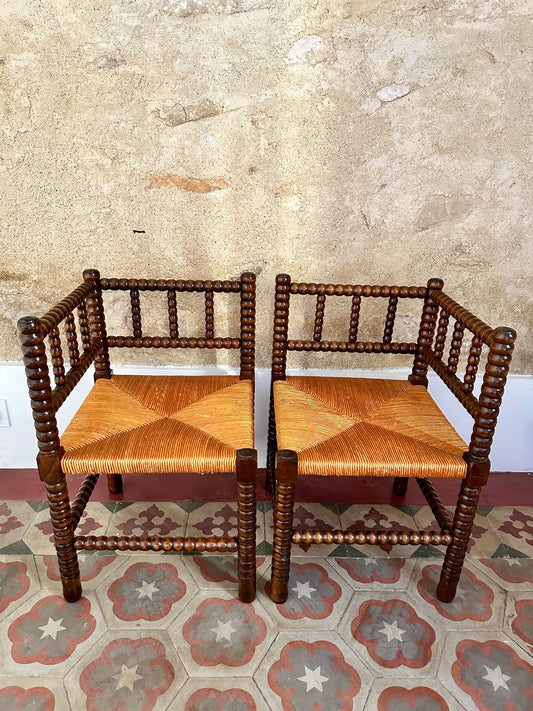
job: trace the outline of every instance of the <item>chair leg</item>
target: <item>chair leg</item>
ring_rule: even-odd
[[[257,466],[257,451],[252,449],[240,449],[237,453],[238,518],[238,564],[239,598],[242,602],[252,602],[256,595],[256,488]]]
[[[454,598],[464,562],[481,490],[481,487],[471,487],[463,480],[455,514],[452,530],[453,540],[447,549],[437,590],[437,598],[443,602],[451,602]]]
[[[81,596],[82,590],[77,552],[74,547],[74,527],[66,482],[64,476],[58,483],[45,483],[52,522],[55,546],[57,554],[59,570],[63,588],[63,596],[67,602],[76,602]]]
[[[275,465],[277,444],[276,437],[276,429],[274,403],[273,394],[271,388],[269,411],[268,435],[267,444],[266,475],[266,490],[273,492],[275,491]]]
[[[288,595],[288,584],[290,567],[294,498],[294,488],[297,477],[297,454],[289,450],[280,450],[278,454],[278,460],[276,472],[276,486],[274,504],[274,528],[272,566],[271,580],[267,583],[266,592],[276,604],[286,602]]]
[[[407,492],[408,484],[409,480],[408,477],[395,477],[393,485],[393,494],[397,496],[405,496]]]
[[[108,489],[110,493],[115,494],[120,494],[123,490],[123,485],[122,476],[119,474],[107,474],[108,485]]]

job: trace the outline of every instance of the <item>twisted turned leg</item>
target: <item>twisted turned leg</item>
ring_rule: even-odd
[[[119,474],[107,474],[108,485],[108,489],[110,493],[115,494],[121,493],[123,490],[123,485],[122,476]]]
[[[408,484],[409,480],[408,477],[395,477],[393,485],[393,491],[394,495],[399,496],[404,496],[407,492]]]
[[[238,517],[238,564],[239,598],[242,602],[252,602],[256,595],[256,494],[257,452],[252,449],[242,449],[237,452]]]
[[[74,527],[66,482],[64,476],[58,483],[45,483],[53,528],[54,541],[58,560],[58,565],[63,588],[63,594],[66,601],[75,603],[81,596],[82,590],[77,552],[74,547]]]
[[[276,484],[274,504],[274,530],[271,580],[267,583],[266,592],[276,604],[285,602],[288,596],[288,582],[289,578],[293,519],[294,497],[294,487],[297,477],[297,454],[289,450],[279,450],[276,473]]]
[[[451,602],[455,596],[465,557],[481,490],[481,487],[472,487],[467,485],[466,480],[463,480],[454,519],[452,530],[453,540],[447,549],[437,590],[437,598],[443,602]]]

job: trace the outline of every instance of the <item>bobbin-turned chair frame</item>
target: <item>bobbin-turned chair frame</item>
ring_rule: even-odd
[[[240,350],[240,380],[251,381],[253,391],[255,362],[255,274],[243,273],[240,279],[228,281],[209,281],[100,278],[99,271],[91,269],[83,273],[83,283],[41,318],[27,317],[20,319],[18,324],[39,451],[37,458],[39,474],[46,488],[64,597],[69,603],[78,600],[82,592],[77,552],[82,550],[238,552],[239,596],[245,602],[255,598],[256,577],[255,558],[255,492],[257,465],[256,449],[249,448],[237,449],[236,457],[238,512],[238,537],[196,537],[76,536],[75,531],[100,475],[92,473],[86,475],[71,505],[61,459],[65,453],[58,431],[56,413],[94,362],[94,381],[112,378],[109,348],[167,348],[231,349]],[[168,293],[169,337],[151,337],[143,335],[139,294],[144,291],[162,291]],[[205,336],[194,338],[179,336],[176,294],[184,292],[204,293],[205,297]],[[130,292],[133,336],[107,336],[102,291],[119,291]],[[240,297],[240,333],[238,338],[215,338],[213,298],[215,293],[231,293]],[[110,493],[122,492],[121,474],[107,474]],[[70,368],[66,368],[59,328],[64,323]],[[54,387],[51,383],[46,347],[48,338]]]
[[[445,294],[442,279],[430,279],[425,287],[339,285],[292,282],[289,275],[279,274],[276,280],[271,392],[267,457],[267,481],[274,490],[274,536],[272,574],[267,590],[274,601],[280,603],[287,599],[291,543],[445,545],[446,552],[436,596],[443,602],[454,600],[482,487],[487,483],[490,471],[489,454],[517,333],[507,327],[491,328]],[[277,450],[276,427],[273,388],[275,382],[286,379],[287,354],[291,351],[308,352],[378,353],[409,354],[415,357],[408,380],[413,385],[428,386],[427,372],[430,367],[445,384],[474,420],[469,446],[463,457],[466,462],[466,475],[462,480],[454,517],[451,521],[428,477],[415,477],[437,521],[439,531],[337,531],[293,530],[294,487],[298,477],[298,454],[291,450]],[[348,341],[325,341],[322,332],[326,297],[345,296],[352,298],[351,314]],[[316,303],[313,338],[309,340],[292,340],[288,338],[289,308],[291,295],[315,295]],[[383,339],[379,342],[358,341],[359,312],[362,298],[388,298]],[[423,305],[417,343],[393,341],[393,331],[398,299],[420,299]],[[458,377],[457,371],[465,330],[473,334],[463,381]],[[489,347],[479,397],[473,394],[483,344]],[[407,492],[408,477],[394,477],[393,492],[400,497]],[[450,318],[456,319],[447,362],[443,358]]]

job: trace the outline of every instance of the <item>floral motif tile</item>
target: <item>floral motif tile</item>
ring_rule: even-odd
[[[445,623],[445,628],[449,630],[458,629],[466,630],[489,626],[493,628],[501,627],[505,603],[503,591],[496,587],[476,568],[464,565],[454,600],[445,604],[437,599],[436,591],[442,568],[441,564],[429,563],[420,561],[415,578],[410,589],[413,601],[418,598],[417,608],[424,611],[436,626]]]
[[[168,707],[167,711],[270,711],[258,688],[252,679],[232,677],[222,679],[202,678],[190,678],[177,696]]]
[[[363,657],[376,676],[397,676],[400,671],[411,677],[432,676],[435,672],[443,639],[438,638],[433,624],[415,607],[416,601],[406,593],[387,593],[383,592],[370,599],[367,594],[356,593],[339,627],[339,631],[345,641]]]
[[[293,518],[293,529],[337,530],[341,528],[340,518],[331,507],[316,503],[295,503]],[[331,545],[323,544],[293,544],[292,549],[292,556],[299,556],[304,555],[309,551],[311,555],[322,556],[326,556],[332,553],[338,546],[335,544]],[[265,515],[265,521],[267,540],[271,542],[273,539],[273,510],[271,509]]]
[[[365,708],[369,711],[465,711],[464,706],[459,706],[457,701],[439,681],[433,678],[411,680],[403,676],[392,679],[376,679],[373,685]]]
[[[83,591],[93,590],[105,579],[113,575],[116,568],[122,559],[113,553],[97,551],[93,553],[80,552],[78,556]],[[34,556],[42,587],[51,590],[62,590],[62,587],[56,554],[41,556]]]
[[[186,536],[201,537],[224,536],[237,537],[237,502],[220,502],[206,504],[189,513]],[[256,544],[259,546],[265,539],[264,515],[260,510],[256,510]]]
[[[0,635],[5,641],[5,652],[0,659],[0,674],[50,676],[60,676],[71,667],[80,656],[95,643],[104,631],[102,615],[94,597],[90,594],[74,603],[67,603],[62,596],[47,594],[47,591],[41,591],[0,624]]]
[[[166,632],[159,630],[130,630],[120,632],[114,631],[106,633],[101,639],[64,678],[72,709],[92,709],[100,711],[164,711],[185,682],[187,676]]]
[[[356,708],[363,708],[371,682],[371,675],[363,662],[335,632],[329,631],[281,631],[255,676],[255,680],[272,708],[287,711],[350,711]]]
[[[177,536],[185,536],[188,513],[176,504],[169,502],[155,502],[143,503],[139,502],[127,506],[121,507],[115,511],[111,518],[108,529],[108,535],[143,536]],[[119,555],[128,555],[131,551],[115,551]]]
[[[270,569],[260,582],[260,601],[276,624],[281,629],[309,629],[310,625],[314,629],[335,629],[350,599],[352,592],[329,564],[326,558],[295,558],[291,563],[289,582],[289,597],[284,604],[274,604],[264,592],[265,583],[270,579]]]
[[[22,539],[33,553],[39,555],[53,555],[55,551],[53,539],[53,530],[48,507],[33,515],[33,520]],[[76,529],[76,535],[93,535],[97,536],[105,534],[112,514],[102,503],[96,502],[88,504]]]
[[[14,610],[19,608],[26,600],[39,591],[40,587],[35,564],[32,556],[0,556],[0,615],[4,617]]]
[[[157,628],[166,628],[183,608],[190,604],[198,589],[189,573],[183,556],[170,556],[163,559],[149,555],[142,555],[120,556],[121,563],[119,567],[115,568],[112,580],[108,579],[97,588],[97,595],[108,626],[112,628],[134,628],[140,626],[144,629]]]
[[[533,665],[533,589],[527,593],[509,594],[507,600],[506,614],[503,626],[504,631],[510,636],[531,655]]]
[[[171,637],[190,676],[216,677],[227,676],[251,676],[257,667],[274,638],[276,629],[263,607],[256,601],[250,604],[242,602],[223,590],[216,594],[210,591],[201,591],[188,608],[182,612],[169,629]]]
[[[524,711],[532,708],[531,690],[533,686],[533,671],[532,660],[525,651],[500,632],[495,630],[480,631],[461,633],[451,633],[447,638],[439,671],[439,678],[467,709],[486,711]]]
[[[236,555],[196,555],[184,557],[184,561],[188,568],[191,575],[200,589],[213,590],[225,590],[232,591],[236,596],[238,589],[238,561]],[[270,568],[271,559],[263,556],[256,556],[257,579]]]
[[[0,551],[5,548],[22,539],[25,533],[35,516],[35,512],[27,502],[21,501],[0,501]]]
[[[477,568],[489,577],[499,586],[510,592],[528,591],[533,589],[533,558],[517,558],[499,558],[481,559],[474,561]]]
[[[0,677],[0,711],[57,711],[70,708],[62,680],[51,678],[47,674],[46,679],[39,677]]]
[[[502,543],[528,556],[532,556],[533,546],[533,508],[529,507],[516,507],[500,506],[494,508],[487,514],[487,518],[499,539]],[[481,557],[491,557],[489,554]]]
[[[501,543],[490,522],[487,518],[478,512],[475,516],[471,534],[467,550],[468,555],[474,558],[487,557],[491,557],[498,548]],[[421,530],[436,531],[440,530],[429,506],[424,506],[414,516],[417,527]],[[445,507],[451,521],[454,519],[455,507]],[[438,548],[445,553],[446,548],[442,546]]]
[[[398,507],[384,505],[380,506],[369,506],[355,505],[348,508],[340,517],[343,530],[357,531],[366,530],[372,531],[407,530],[413,530],[417,528],[413,517]],[[353,548],[365,556],[372,558],[380,557],[409,558],[417,551],[417,546],[405,545],[367,545],[354,545]]]
[[[365,556],[356,558],[328,558],[328,561],[350,586],[353,590],[368,591],[391,589],[398,591],[406,590],[413,575],[417,564],[416,559],[394,558],[370,558]]]

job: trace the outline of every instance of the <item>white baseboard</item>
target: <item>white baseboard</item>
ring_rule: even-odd
[[[510,376],[507,384],[491,455],[492,471],[512,471],[517,472],[533,470],[533,376]],[[9,426],[1,426],[5,421],[5,416],[0,418],[0,468],[34,468],[37,449],[24,370],[20,363],[0,363],[0,400],[6,400]],[[471,429],[472,419],[437,377],[430,378],[430,392],[461,436],[468,442]],[[256,376],[256,444],[259,456],[259,466],[265,467],[270,371],[258,370]],[[92,386],[92,372],[89,370],[58,413],[58,423],[61,432]],[[217,368],[198,370],[194,369],[157,367],[131,367],[114,367],[116,374],[135,373],[167,374],[172,373],[193,374],[227,374],[233,370]],[[362,377],[385,377],[405,379],[410,371],[406,369],[393,370],[351,371]],[[336,376],[347,376],[350,371],[306,371],[306,374],[316,374]]]

